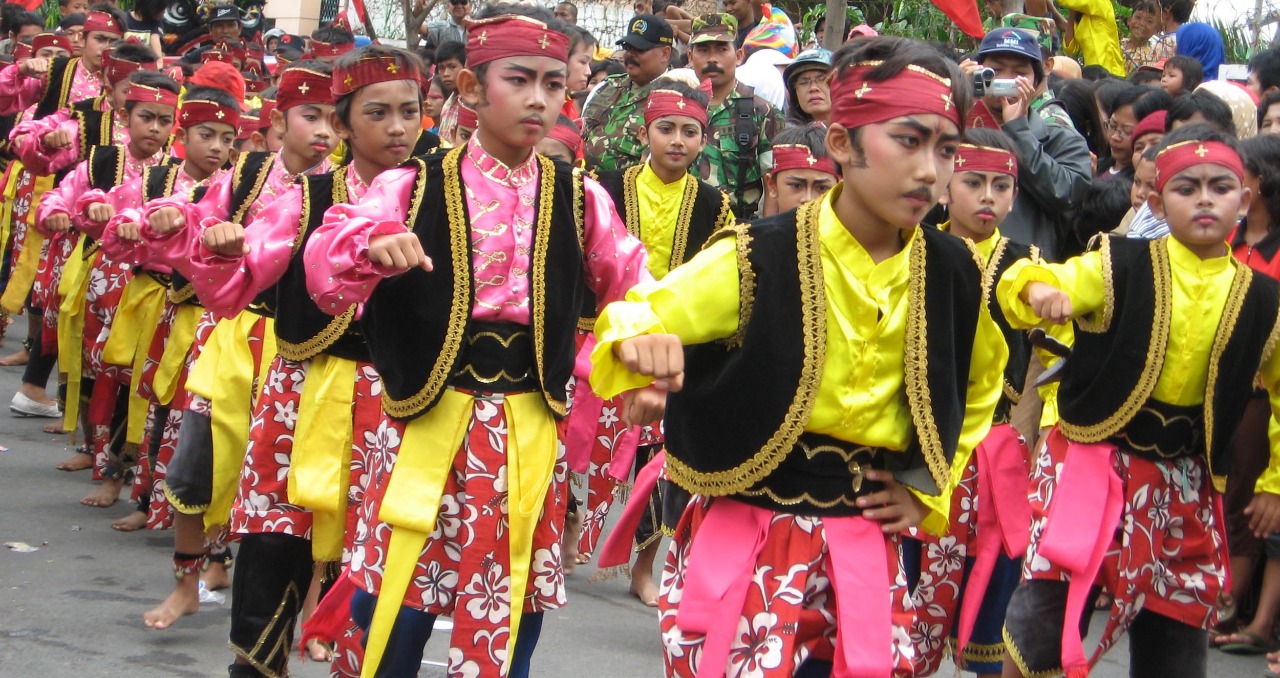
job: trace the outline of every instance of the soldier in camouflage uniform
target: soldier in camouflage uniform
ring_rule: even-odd
[[[627,51],[624,60],[628,74],[610,77],[589,97],[583,115],[584,159],[588,169],[600,171],[619,170],[640,163],[646,146],[639,141],[638,132],[644,127],[643,116],[651,82],[667,70],[673,48],[674,36],[671,26],[663,18],[642,13],[631,20],[627,34],[617,42]]]
[[[730,14],[713,14],[695,19],[689,47],[689,64],[701,80],[711,80],[712,88],[711,103],[708,109],[708,140],[698,160],[691,168],[691,173],[729,195],[733,212],[742,219],[753,219],[763,195],[763,178],[772,168],[772,140],[783,127],[782,113],[755,93],[752,87],[736,81],[736,66],[743,53],[734,47],[738,21]],[[739,112],[750,117],[749,123],[738,125]]]

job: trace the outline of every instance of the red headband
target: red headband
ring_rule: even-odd
[[[270,99],[263,99],[261,107],[257,115],[257,124],[253,129],[260,130],[271,127],[271,114],[277,107],[277,101]]]
[[[102,72],[108,84],[114,85],[127,79],[131,74],[142,70],[157,71],[157,66],[152,62],[143,63],[120,59],[114,57],[114,49],[104,54],[102,58]]]
[[[478,125],[478,118],[475,110],[465,105],[459,105],[457,119],[457,126],[474,130]]]
[[[819,157],[814,156],[810,147],[800,144],[783,144],[773,146],[772,152],[774,165],[770,173],[774,175],[783,171],[792,170],[815,170],[839,177],[839,172],[835,162],[829,156]]]
[[[546,56],[562,62],[568,62],[569,39],[566,35],[550,29],[542,22],[528,17],[512,15],[505,15],[496,17],[468,22],[466,56],[466,66],[470,68],[502,58],[522,56]]]
[[[84,31],[86,35],[95,31],[122,35],[123,33],[116,19],[110,13],[99,11],[89,11],[86,16],[84,26]]]
[[[176,107],[178,103],[178,94],[169,90],[133,83],[126,97],[126,101],[142,103],[153,103],[166,106]]]
[[[706,108],[695,101],[686,97],[679,92],[661,89],[650,91],[644,113],[644,121],[646,126],[661,117],[674,115],[691,117],[698,121],[705,130],[708,120]]]
[[[331,105],[335,102],[332,93],[333,81],[330,75],[301,67],[293,67],[283,71],[278,85],[276,99],[276,108],[282,112],[299,105]]]
[[[354,49],[354,43],[332,44],[312,39],[309,58],[332,58],[339,57],[346,54]]]
[[[550,130],[548,137],[564,144],[575,158],[579,157],[583,142],[580,132],[575,126],[567,124],[556,124]]]
[[[420,84],[420,70],[409,61],[391,56],[372,56],[358,59],[354,64],[344,68],[335,67],[332,79],[332,97],[334,101],[363,87],[384,82],[403,80],[411,80]]]
[[[915,114],[937,114],[951,120],[958,128],[961,124],[960,111],[954,102],[952,84],[950,80],[913,64],[886,80],[875,82],[866,79],[867,74],[884,62],[870,61],[856,64],[845,69],[832,78],[830,87],[833,106],[830,121],[851,129],[882,122],[901,116]]]
[[[236,57],[239,56],[243,65],[244,59],[242,55],[238,55],[232,51],[227,51],[216,49],[209,49],[200,54],[201,63],[222,62],[234,66]]]
[[[73,50],[69,36],[50,33],[42,33],[34,37],[31,45],[33,53],[46,48],[59,48],[69,52]]]
[[[179,119],[181,128],[190,129],[201,123],[216,123],[227,124],[238,130],[241,118],[240,110],[233,108],[226,107],[212,101],[200,100],[189,100],[184,102],[180,110]]]
[[[34,53],[33,45],[19,42],[14,46],[14,59],[28,59],[33,57]]]
[[[1018,163],[1015,155],[1004,149],[968,144],[962,144],[958,146],[955,162],[955,171],[995,172],[1016,177],[1018,170]]]
[[[1156,178],[1155,187],[1158,192],[1162,192],[1165,185],[1180,172],[1195,165],[1204,164],[1215,164],[1226,168],[1243,181],[1243,167],[1241,159],[1236,151],[1224,143],[1212,141],[1184,141],[1172,145],[1160,151],[1156,158]]]
[[[250,138],[253,132],[259,130],[259,121],[256,113],[246,113],[240,119],[241,125],[238,129],[236,139],[237,141],[246,140]]]

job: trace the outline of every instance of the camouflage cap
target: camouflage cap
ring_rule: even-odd
[[[735,17],[726,13],[717,13],[702,16],[694,19],[692,23],[692,34],[689,45],[710,42],[724,42],[735,43],[738,30],[738,23]]]

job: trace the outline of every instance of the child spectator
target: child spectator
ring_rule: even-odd
[[[1162,89],[1172,96],[1177,97],[1194,91],[1203,81],[1204,73],[1200,63],[1191,57],[1183,55],[1168,58],[1161,73],[1159,85]]]

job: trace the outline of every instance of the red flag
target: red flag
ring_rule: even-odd
[[[34,12],[44,4],[42,0],[19,0],[19,3],[28,11]]]
[[[957,27],[970,36],[977,38],[983,37],[985,33],[976,0],[932,0],[933,4],[955,23]]]

